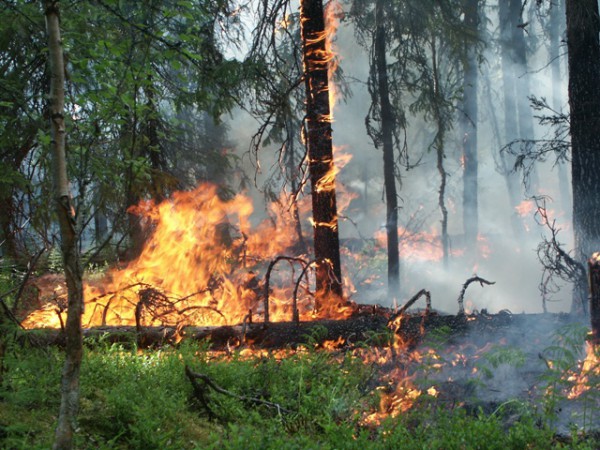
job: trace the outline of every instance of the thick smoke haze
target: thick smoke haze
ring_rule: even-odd
[[[430,290],[434,308],[451,314],[457,311],[456,299],[464,282],[475,274],[497,284],[481,288],[476,282],[468,288],[465,300],[470,309],[486,309],[491,312],[507,309],[514,313],[543,311],[539,286],[543,271],[535,250],[548,230],[536,222],[535,203],[529,199],[532,195],[545,197],[550,219],[556,219],[561,243],[570,251],[572,243],[568,199],[564,206],[559,187],[559,173],[553,157],[536,166],[538,186],[527,191],[521,185],[522,216],[526,231],[521,239],[514,236],[510,217],[520,213],[510,206],[505,179],[498,169],[500,149],[519,136],[504,137],[503,91],[500,58],[496,42],[488,45],[479,72],[478,169],[479,201],[479,244],[474,256],[463,244],[462,203],[461,131],[458,122],[447,134],[445,168],[448,174],[447,198],[451,255],[447,269],[439,256],[427,259],[414,249],[414,236],[401,244],[401,292],[397,300],[400,305],[423,288]],[[333,145],[353,157],[338,176],[337,182],[356,197],[342,214],[349,218],[340,222],[341,241],[363,239],[371,242],[378,233],[385,237],[385,210],[383,186],[383,158],[381,150],[375,148],[366,131],[365,122],[371,99],[366,87],[369,70],[368,52],[357,44],[351,24],[345,20],[338,31],[337,44],[341,68],[352,93],[350,97],[337,103],[334,110]],[[420,162],[415,168],[401,170],[399,224],[412,232],[439,236],[441,216],[438,206],[439,175],[436,169],[435,150],[428,150],[433,134],[433,126],[419,117],[408,116],[407,143],[411,162]],[[553,89],[549,52],[542,43],[545,38],[539,22],[533,15],[526,35],[530,48],[537,48],[529,55],[528,67],[516,67],[515,72],[520,77],[530,76],[530,95],[552,101]],[[352,298],[359,303],[386,303],[386,267],[384,258],[378,263],[369,264],[367,276],[361,267],[359,279],[374,278],[368,285],[361,286],[360,280],[354,280],[358,291]],[[246,151],[258,123],[239,111],[233,119],[232,135],[241,154]],[[547,308],[551,313],[570,309],[571,287],[563,284],[561,290],[548,299]],[[260,154],[262,171],[257,178],[259,186],[264,181],[276,159],[275,148],[264,147]],[[560,60],[561,78],[559,108],[568,111],[567,96],[566,56],[561,52]],[[534,118],[536,140],[551,135],[552,130],[540,126]],[[488,9],[491,21],[487,28],[494,39],[498,33],[493,10]],[[355,268],[342,255],[342,263],[352,279]],[[253,174],[255,169],[245,156],[248,174]],[[259,203],[262,199],[260,192],[250,192]],[[494,136],[494,126],[501,132]],[[384,252],[385,244],[378,251]]]

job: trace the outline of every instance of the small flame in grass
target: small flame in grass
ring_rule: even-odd
[[[586,345],[586,357],[580,364],[580,368],[579,372],[570,374],[567,378],[573,385],[567,396],[569,399],[573,399],[577,398],[590,389],[590,377],[595,376],[600,376],[600,361],[598,357],[597,350],[589,341]]]

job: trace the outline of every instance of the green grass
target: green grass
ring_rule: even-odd
[[[568,445],[556,442],[553,431],[526,405],[507,406],[490,415],[466,413],[462,408],[440,408],[425,398],[409,412],[387,420],[377,427],[363,425],[360,419],[367,412],[376,410],[378,403],[377,374],[372,365],[348,354],[314,351],[294,353],[283,359],[267,356],[247,358],[235,353],[227,357],[211,355],[200,345],[187,343],[179,347],[148,351],[139,351],[97,341],[87,344],[81,376],[81,403],[75,448],[84,449],[429,449],[493,449],[596,448],[594,441],[573,439]],[[9,345],[4,362],[6,367],[0,391],[0,449],[43,449],[51,446],[59,403],[59,385],[63,354],[57,349],[42,350]],[[208,375],[218,385],[239,396],[255,397],[279,404],[292,412],[286,413],[207,390],[207,403],[216,417],[210,420],[207,410],[194,396],[192,387],[183,370],[186,364],[194,371]],[[519,420],[508,420],[518,414]]]

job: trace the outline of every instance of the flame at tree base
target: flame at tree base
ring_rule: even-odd
[[[122,269],[112,271],[99,283],[85,284],[85,308],[82,322],[84,327],[107,325],[229,325],[243,322],[248,315],[260,316],[265,314],[264,285],[259,275],[276,255],[289,254],[296,245],[293,220],[280,213],[275,221],[265,220],[254,227],[250,219],[253,209],[250,198],[240,193],[228,201],[220,198],[217,187],[209,184],[203,184],[191,191],[177,192],[169,199],[157,204],[152,201],[143,202],[131,210],[140,217],[151,234],[139,257]],[[342,300],[311,292],[307,273],[299,263],[289,262],[289,266],[283,270],[271,272],[268,307],[270,320],[278,321],[291,320],[293,316],[293,297],[297,296],[297,311],[300,320],[313,320],[319,318],[344,318],[352,314],[352,308]],[[25,328],[60,328],[66,317],[66,312],[57,313],[55,302],[29,314],[22,323]],[[323,309],[314,312],[314,295],[325,299]],[[304,261],[303,255],[292,255]]]

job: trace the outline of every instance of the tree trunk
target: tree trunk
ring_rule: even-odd
[[[322,0],[301,0],[301,30],[303,45],[303,59],[304,63],[307,105],[306,119],[308,155],[312,199],[315,259],[317,260],[316,283],[317,292],[316,309],[320,310],[327,298],[332,295],[341,298],[343,294],[339,245],[338,224],[332,142],[331,115],[329,100],[328,65],[329,56],[327,52],[323,5]]]
[[[517,94],[516,90],[514,62],[512,46],[512,37],[511,28],[513,24],[510,14],[508,1],[499,1],[500,38],[503,88],[504,94],[504,111],[505,143],[515,140],[518,136],[517,109],[515,99]],[[502,161],[503,169],[507,187],[511,212],[510,219],[514,234],[517,239],[523,239],[525,229],[524,224],[515,211],[522,199],[519,176],[514,170],[515,158],[506,152],[502,152],[500,156]]]
[[[61,388],[61,400],[58,421],[53,449],[70,449],[73,445],[73,436],[79,401],[79,378],[83,350],[82,342],[81,318],[83,303],[82,276],[78,249],[75,215],[68,188],[67,167],[65,151],[65,143],[66,133],[64,119],[64,64],[59,22],[59,2],[54,0],[44,0],[43,4],[46,18],[46,26],[48,38],[49,62],[51,77],[51,84],[49,97],[51,122],[51,141],[55,178],[56,211],[59,221],[61,237],[61,247],[68,291],[68,314],[65,328],[66,340],[66,357],[62,375]]]
[[[466,50],[467,56],[464,72],[463,91],[464,118],[462,122],[463,134],[463,158],[464,164],[463,187],[463,225],[465,237],[465,245],[468,250],[476,248],[478,229],[478,182],[477,178],[478,172],[477,146],[478,98],[478,67],[476,46],[468,41]],[[464,6],[464,22],[473,36],[479,36],[479,0],[466,0]]]
[[[374,62],[376,66],[377,88],[377,96],[379,101],[381,122],[381,130],[383,153],[383,166],[386,203],[386,221],[388,268],[388,301],[398,300],[400,292],[400,270],[398,224],[398,202],[396,186],[393,134],[393,127],[395,126],[394,115],[390,101],[389,92],[387,63],[386,58],[386,42],[384,0],[376,0],[376,28],[374,40]]]
[[[561,76],[561,63],[560,50],[562,30],[561,25],[565,12],[564,9],[564,0],[559,0],[551,5],[549,31],[550,39],[549,58],[550,58],[552,81],[552,106],[555,111],[562,112],[563,106],[562,92],[560,88],[563,80]],[[560,161],[557,165],[559,186],[560,198],[562,210],[570,216],[572,209],[571,195],[568,176],[567,161]]]
[[[525,38],[524,27],[522,16],[522,0],[510,0],[510,10],[512,42],[514,54],[514,62],[517,64],[515,81],[519,131],[519,138],[526,140],[534,140],[534,126],[533,115],[529,100],[530,91],[530,76],[528,71],[527,58],[527,44]],[[536,166],[534,164],[530,171],[526,175],[526,183],[528,195],[535,195],[539,187],[539,183]]]
[[[444,167],[445,151],[444,147],[445,143],[445,130],[446,126],[440,108],[442,101],[442,94],[440,91],[440,78],[438,69],[437,52],[437,42],[434,35],[431,42],[432,74],[432,90],[434,106],[434,115],[437,128],[434,144],[437,157],[437,169],[440,176],[440,185],[438,193],[438,204],[441,214],[441,241],[443,253],[443,259],[444,267],[448,269],[449,259],[448,213],[445,201],[447,182],[447,174]]]
[[[597,132],[600,128],[600,95],[598,89],[600,85],[600,20],[597,0],[566,0],[567,42],[568,48],[570,124],[572,152],[573,226],[576,259],[585,267],[586,261],[596,251],[600,250],[600,163],[600,137]],[[572,307],[572,311],[580,313],[586,310],[587,302],[587,285],[580,281],[575,288]]]

